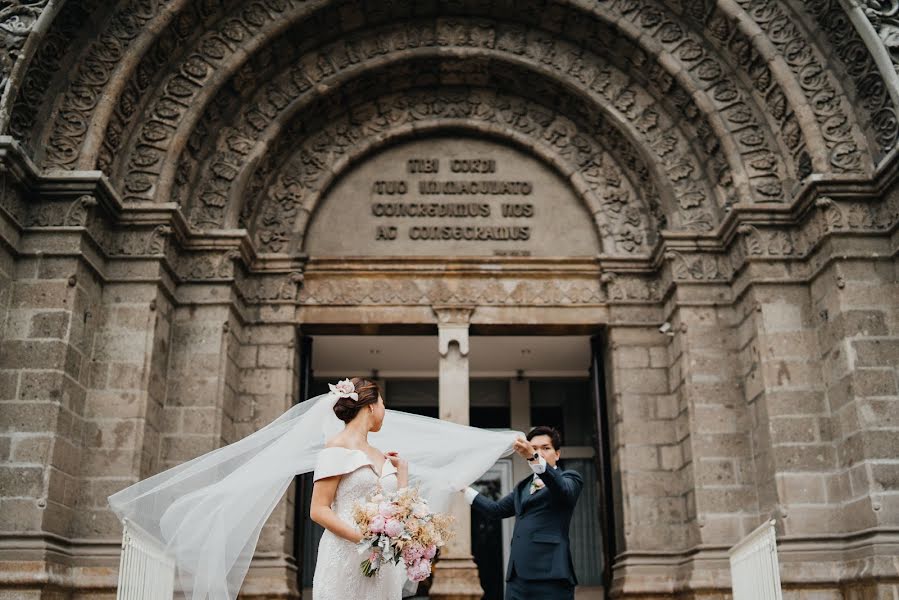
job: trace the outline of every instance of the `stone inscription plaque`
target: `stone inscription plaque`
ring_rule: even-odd
[[[440,138],[414,141],[388,149],[358,164],[334,186],[313,218],[306,242],[306,252],[315,256],[592,256],[600,249],[591,217],[568,184],[557,174],[537,160],[516,149],[483,140],[458,138]]]

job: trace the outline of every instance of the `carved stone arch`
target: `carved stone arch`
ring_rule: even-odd
[[[860,125],[866,135],[876,163],[881,161],[896,147],[899,140],[899,85],[897,81],[899,55],[890,63],[885,60],[878,65],[875,55],[887,55],[890,51],[881,40],[889,38],[888,29],[896,23],[895,6],[884,3],[846,3],[838,0],[813,0],[789,6],[798,21],[806,24],[806,29],[815,32],[814,41],[827,46],[828,70],[842,74],[841,83],[846,90],[849,102],[854,104]],[[862,34],[865,30],[873,34],[867,41]]]
[[[623,13],[636,15],[634,23],[640,24],[646,21],[658,21],[657,14],[674,23],[690,19],[696,22],[695,31],[706,39],[713,40],[717,34],[723,38],[734,30],[723,27],[720,34],[713,30],[730,22],[745,23],[750,10],[756,6],[744,0],[718,0],[713,7],[717,12],[709,13],[703,3],[700,11],[695,10],[699,3],[647,0],[641,3],[634,0],[618,0],[587,7],[561,2],[548,5],[533,18],[527,11],[531,9],[518,3],[508,3],[495,9],[497,13],[503,12],[504,7],[516,12],[523,23],[534,19],[545,21],[548,29],[559,32],[588,30],[583,23],[605,11],[611,11],[616,22]],[[189,10],[204,11],[208,18],[203,22],[201,30],[208,34],[213,20],[223,23],[242,16],[237,7],[245,8],[248,4],[231,1],[216,6],[204,3],[165,2],[156,0],[139,4],[123,2],[119,4],[119,10],[106,22],[111,24],[103,34],[96,37],[107,42],[122,41],[123,27],[112,26],[122,21],[123,15],[132,15],[146,25],[140,39],[130,44],[129,50],[149,55],[153,50],[156,39],[144,37],[182,27],[181,21],[192,14]],[[83,105],[88,98],[102,98],[105,109],[85,120],[75,112],[65,110],[61,111],[55,125],[72,135],[84,137],[89,145],[100,139],[104,140],[103,154],[108,157],[115,152],[115,140],[121,139],[124,134],[122,122],[116,122],[118,107],[132,105],[135,100],[128,91],[130,84],[125,84],[119,79],[140,77],[139,61],[128,61],[117,68],[108,88],[93,86],[88,90],[73,83],[72,91],[89,91],[88,95],[75,94],[72,99]],[[884,99],[883,86],[866,76],[863,89],[874,90],[878,99],[884,100],[868,124],[868,130],[876,130],[883,150],[894,140],[896,127],[894,110]],[[771,44],[767,41],[773,34],[760,23],[761,31],[766,35],[745,36],[735,42],[733,37],[715,47],[722,56],[728,53],[737,58],[747,57],[751,60],[765,49],[758,44]],[[263,3],[267,10],[284,11],[280,23],[285,26],[290,20],[292,14],[306,14],[308,5],[297,0],[273,0]],[[789,80],[783,79],[787,74],[775,69],[773,76],[781,93],[789,102],[790,92],[796,90],[795,79]],[[805,90],[808,101],[804,106],[794,101],[787,112],[797,116],[799,121],[814,98],[814,90]],[[822,6],[831,7],[838,6],[837,0],[820,0],[807,8],[811,11],[818,11]],[[385,14],[392,15],[401,13],[398,3],[379,8]],[[802,135],[814,141],[817,134],[804,126]],[[108,69],[105,74],[95,73],[90,78],[103,80],[112,74]],[[92,153],[85,153],[85,159],[95,165],[97,157]],[[806,174],[805,167],[800,164],[798,174],[800,178]],[[847,127],[835,127],[832,132],[842,134]],[[784,10],[777,2],[768,2],[777,9]],[[661,55],[652,57],[652,62],[658,63]],[[649,30],[644,28],[642,36],[649,37]],[[114,103],[116,108],[111,115],[109,109]],[[477,12],[476,2],[469,12]],[[849,122],[848,129],[854,128],[856,124]],[[789,136],[795,134],[788,126]],[[332,2],[323,4],[328,6],[337,5]],[[37,70],[41,70],[44,65],[37,65]],[[736,48],[729,49],[733,42]],[[674,55],[665,55],[666,59]]]
[[[605,107],[604,113],[614,119],[604,131],[607,145],[615,142],[616,132],[612,127],[629,130],[629,135],[616,143],[617,154],[626,159],[640,161],[635,187],[645,187],[650,195],[656,190],[665,206],[664,213],[674,226],[708,231],[718,220],[717,210],[706,194],[711,194],[710,188],[700,187],[707,179],[698,166],[705,158],[679,154],[690,150],[685,135],[672,128],[654,131],[654,122],[638,116],[631,122],[612,107]],[[188,202],[202,202],[222,207],[241,201],[248,183],[246,173],[262,161],[264,154],[279,154],[278,143],[292,144],[298,134],[288,134],[283,131],[291,117],[305,124],[317,112],[314,102],[326,105],[359,101],[355,98],[312,96],[308,99],[289,103],[266,119],[255,102],[244,108],[243,116],[220,128],[221,134],[216,146],[221,149],[204,163],[193,168],[205,177],[199,184],[176,195]],[[409,87],[401,80],[391,79],[390,72],[398,69],[394,64],[383,63],[384,72],[368,70],[367,76],[373,80],[359,86],[371,93]],[[669,180],[673,178],[684,179],[678,169],[694,169],[696,185],[693,189],[685,185],[675,188]],[[185,208],[197,225],[203,227],[221,227],[224,223],[209,220],[205,214],[201,222],[197,222],[195,208],[188,204]],[[654,119],[672,124],[674,119],[655,114]],[[503,61],[496,63],[506,71],[513,69]],[[259,131],[246,124],[247,114]],[[581,123],[589,129],[579,132],[590,137],[589,123]],[[329,86],[336,90],[343,89],[346,84]],[[521,90],[504,88],[514,95]],[[425,69],[408,67],[413,71],[421,73]],[[703,195],[693,198],[701,188]],[[635,127],[643,127],[643,132],[637,132]],[[455,63],[441,62],[444,67]],[[634,167],[625,170],[633,173]]]
[[[55,101],[54,90],[65,83],[65,74],[77,64],[86,32],[92,29],[88,26],[97,14],[105,15],[115,11],[116,0],[83,0],[79,2],[67,2],[63,0],[52,5],[45,1],[39,19],[34,21],[28,38],[28,46],[23,48],[20,58],[22,69],[4,101],[5,114],[0,117],[3,132],[7,132],[16,138],[23,147],[31,153],[35,151],[34,135],[40,135],[39,124],[47,120]]]
[[[796,149],[806,149],[813,164],[800,164],[800,180],[812,172],[871,172],[878,147],[870,120],[865,111],[858,110],[857,104],[864,97],[851,94],[848,77],[839,77],[831,65],[833,52],[845,56],[847,47],[858,40],[858,32],[848,21],[839,0],[817,0],[801,3],[791,3],[780,0],[724,0],[684,3],[677,0],[662,0],[676,12],[681,12],[722,55],[731,57],[737,75],[748,79],[747,89],[756,92],[762,106],[787,118],[779,118],[780,128],[788,132],[798,125],[802,127],[804,142]],[[828,125],[837,112],[844,116],[849,124],[836,131]],[[886,95],[868,83],[866,87],[876,96],[875,104],[882,105]],[[614,0],[612,8],[637,6],[628,0]],[[865,52],[866,57],[854,57],[871,64],[867,71],[875,71],[870,54]],[[820,29],[833,31],[833,40],[826,40]],[[829,100],[825,105],[821,101],[825,94]]]
[[[604,254],[625,243],[633,245],[633,250],[617,253],[632,256],[636,253],[647,254],[658,240],[658,224],[650,217],[646,203],[632,186],[618,186],[619,192],[633,198],[641,213],[647,217],[635,227],[624,229],[611,220],[597,185],[588,181],[571,162],[519,132],[510,130],[495,124],[474,122],[468,118],[423,120],[394,126],[354,146],[336,162],[331,164],[314,190],[302,200],[303,213],[307,213],[305,219],[297,219],[293,226],[290,253],[303,252],[308,227],[333,185],[356,166],[384,149],[415,139],[450,134],[456,134],[490,140],[515,148],[547,165],[569,185],[592,217],[593,226]],[[258,209],[247,224],[254,239],[258,242],[258,218],[266,206],[259,202]],[[278,186],[278,173],[270,181],[269,191]],[[284,163],[282,171],[289,170],[291,162],[298,157],[290,157]]]
[[[757,168],[760,165],[766,169],[770,169],[772,164],[778,161],[779,153],[771,151],[766,151],[765,157],[761,160],[757,159],[753,161],[753,168]],[[773,188],[781,178],[782,173],[772,172],[768,177],[768,181],[766,186],[771,189],[771,196],[776,199],[780,199],[780,189],[775,190]],[[143,126],[154,136],[164,134],[165,126],[161,120],[156,122],[146,123]],[[133,178],[136,189],[142,187],[148,190],[153,189],[153,181],[145,181],[141,174],[136,174]],[[717,126],[713,125],[710,129],[717,129],[717,135],[727,135],[727,126],[719,123]],[[142,164],[151,162],[149,156],[145,155],[141,155],[139,159]],[[738,143],[724,143],[722,147],[729,148],[735,148]],[[681,98],[688,101],[692,101],[689,94],[681,94]],[[214,93],[215,86],[205,86],[209,93]],[[742,185],[742,177],[736,177],[737,185]],[[630,37],[640,40],[640,36],[638,32]],[[173,115],[172,120],[189,121],[189,119],[176,119]],[[718,123],[718,119],[714,118],[712,123]],[[165,165],[167,161],[162,160],[161,163]],[[692,108],[688,110],[694,111],[698,109]],[[171,103],[165,105],[171,107]],[[769,135],[763,133],[762,136]],[[751,152],[755,152],[754,148]],[[703,128],[708,130],[708,127]],[[743,194],[747,196],[750,194]]]
[[[44,166],[63,169],[88,168],[95,164],[95,157],[82,154],[83,145],[87,139],[93,139],[90,134],[93,115],[98,108],[113,106],[118,102],[128,73],[137,66],[138,61],[124,60],[127,53],[142,57],[153,45],[159,31],[171,26],[176,28],[183,27],[193,15],[198,26],[210,13],[211,4],[204,2],[192,2],[188,0],[125,0],[117,3],[111,15],[102,21],[102,32],[88,39],[88,44],[81,48],[78,61],[73,64],[74,78],[64,72],[60,74],[68,84],[58,106],[45,126],[37,125],[38,131],[32,136],[38,151],[37,158]],[[105,13],[98,7],[92,11],[88,9],[88,28],[92,19]],[[145,79],[153,79],[153,73],[144,71],[140,76]],[[186,14],[188,19],[178,20]]]
[[[854,3],[837,0],[814,0],[798,3],[769,0],[758,2],[747,0],[718,0],[719,3],[738,4],[750,20],[754,22],[793,74],[796,83],[808,100],[808,105],[823,134],[835,172],[856,172],[870,174],[875,164],[894,146],[899,126],[896,122],[896,108],[870,51],[862,40],[858,26],[849,18],[848,12],[860,10]],[[853,169],[839,162],[859,160],[858,168]],[[857,154],[850,148],[853,143],[858,146]]]
[[[712,151],[695,150],[703,158],[692,168],[698,172],[705,165],[711,165],[712,172],[706,172],[702,178],[706,182],[714,182],[723,178],[727,183],[722,185],[719,191],[736,179],[736,187],[744,186],[742,197],[751,196],[748,184],[744,178],[735,177],[730,174],[731,169],[741,162],[742,158],[727,150],[735,147],[736,143],[721,143],[714,135],[711,128],[703,122],[699,108],[692,104],[692,96],[682,89],[676,96],[688,103],[679,109],[687,114],[678,114],[676,108],[671,108],[670,120],[690,129],[685,139],[696,138]],[[128,193],[130,176],[132,185],[133,199],[147,199],[146,194],[151,193],[160,197],[167,197],[174,178],[185,167],[175,162],[175,157],[170,152],[165,160],[159,159],[155,162],[168,166],[163,174],[155,175],[149,171],[144,171],[139,163],[130,173],[124,175],[123,182]],[[542,76],[548,79],[555,78],[564,81],[567,86],[584,94],[591,94],[588,85],[601,86],[595,74],[588,81],[579,81],[576,75],[554,72],[554,66],[534,61],[511,52],[504,55],[498,48],[477,48],[478,53],[491,54],[490,60],[517,61],[531,70],[540,71]],[[162,146],[174,149],[177,153],[188,143],[193,130],[198,126],[197,113],[193,112],[178,120],[178,131],[173,134],[176,138]],[[321,61],[327,62],[327,53],[320,49],[316,50],[297,62],[308,71],[315,71]],[[616,96],[604,98],[599,104],[621,104],[624,111],[631,110],[634,105],[631,91],[624,90]],[[343,77],[314,78],[306,84],[313,94],[316,86],[326,85],[330,88],[345,84],[351,75]],[[144,159],[139,150],[130,154],[123,154],[121,159],[144,163]],[[666,83],[670,87],[657,91],[654,95],[662,101],[675,83],[673,77]],[[719,145],[725,148],[724,154],[728,154],[728,165],[719,163]],[[211,86],[202,99],[196,99],[199,104],[206,102],[216,91]],[[717,198],[719,205],[734,202],[735,198]],[[434,47],[434,52],[446,52],[447,46]],[[766,154],[774,163],[778,160],[772,151]],[[464,47],[454,50],[456,54],[473,49]],[[696,190],[686,190],[686,194],[696,195]],[[707,197],[715,195],[705,190],[703,195]],[[326,65],[327,69],[335,70],[334,65]],[[691,186],[695,188],[700,184],[694,181]],[[739,170],[744,173],[744,168],[740,165]],[[367,39],[384,39],[376,37]],[[498,58],[493,59],[494,52]]]

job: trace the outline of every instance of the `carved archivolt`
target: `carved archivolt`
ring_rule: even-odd
[[[573,174],[611,254],[638,255],[652,248],[658,228],[709,232],[733,202],[787,202],[798,182],[813,173],[870,173],[875,161],[895,146],[899,122],[882,77],[838,0],[791,3],[775,0],[605,0],[600,2],[505,0],[490,3],[460,0],[452,5],[455,16],[437,15],[444,3],[277,0],[235,1],[125,0],[110,8],[101,0],[69,1],[36,49],[13,106],[9,130],[43,152],[43,166],[68,169],[98,167],[110,172],[126,200],[179,201],[200,228],[250,226],[262,252],[284,252],[288,241],[301,245],[303,226],[340,160],[350,161],[355,147],[375,147],[379,137],[401,135],[404,127],[460,126],[489,133],[503,129]],[[1,68],[7,78],[47,0],[17,0],[0,6]],[[864,0],[863,8],[896,61],[897,2]],[[800,240],[763,240],[747,229],[747,242],[776,256],[808,246]],[[407,78],[406,89],[417,72],[430,94],[408,89],[388,97],[377,81]],[[679,272],[721,275],[720,265],[684,266],[672,255]],[[101,31],[79,39],[94,13],[110,16],[93,22]],[[76,211],[61,222],[78,225],[82,214]],[[807,34],[816,22],[827,37]],[[32,211],[31,218],[58,220]]]
[[[863,0],[861,4],[865,14],[871,22],[887,50],[895,67],[897,73],[899,73],[899,2],[895,0]]]
[[[863,171],[870,166],[865,140],[837,78],[825,66],[817,49],[805,39],[802,29],[791,24],[794,15],[777,2],[719,1],[709,15],[697,13],[695,3],[673,9],[655,0],[614,0],[581,7],[562,2],[548,6],[527,1],[497,3],[491,14],[514,14],[517,22],[540,24],[542,31],[520,25],[524,57],[571,77],[592,64],[584,50],[603,55],[629,46],[626,69],[673,86],[667,100],[684,108],[688,118],[696,91],[710,100],[699,104],[698,140],[710,153],[735,152],[741,155],[740,168],[711,181],[733,177],[737,185],[748,182],[746,192],[752,200],[781,200],[789,194],[790,182],[814,171]],[[69,168],[88,159],[106,169],[128,139],[142,140],[128,156],[124,178],[139,195],[155,191],[158,183],[134,166],[148,171],[168,154],[157,156],[151,150],[177,127],[179,106],[198,109],[210,102],[223,82],[239,69],[243,55],[275,54],[265,42],[275,39],[286,23],[315,26],[314,34],[371,28],[387,22],[409,27],[414,3],[400,2],[362,6],[349,2],[307,3],[296,0],[271,0],[243,3],[192,3],[137,0],[123,5],[80,58],[73,79],[50,126],[47,165]],[[866,125],[878,129],[878,139],[886,144],[895,128],[883,105]],[[482,45],[499,39],[503,25],[488,23],[474,31]],[[132,61],[117,71],[122,56],[133,47],[146,49],[140,61]],[[138,34],[156,27],[161,31],[152,44],[131,44]],[[773,44],[787,69],[770,69],[767,51]],[[461,11],[475,16],[487,9],[475,1]],[[309,48],[317,46],[314,36],[294,36]],[[752,21],[765,35],[751,36],[746,27]],[[445,42],[455,43],[452,23],[447,23]],[[193,100],[197,89],[207,90],[198,106]],[[170,71],[161,81],[153,76],[167,65]],[[34,69],[53,69],[39,60]],[[186,131],[178,139],[199,139]],[[417,13],[427,17],[427,9],[417,7]],[[730,75],[736,65],[742,71],[735,77]],[[817,12],[821,0],[807,9]]]
[[[810,14],[813,20],[811,27],[830,42],[832,49],[827,66],[832,69],[835,63],[841,64],[845,73],[844,86],[848,86],[850,81],[854,88],[855,106],[878,160],[895,148],[899,139],[899,118],[885,80],[868,48],[853,24],[840,0],[807,0],[801,4],[801,8]],[[891,57],[895,69],[899,72],[899,5],[896,0],[861,0],[848,3],[860,5],[877,32]]]
[[[5,97],[10,88],[10,78],[17,62],[20,58],[25,41],[50,0],[8,0],[0,4],[0,39],[2,39],[2,50],[0,50],[0,95]]]
[[[662,186],[672,189],[669,193],[684,210],[684,220],[675,219],[671,227],[709,230],[718,219],[711,215],[717,206],[734,202],[731,169],[717,140],[688,93],[678,93],[673,79],[665,80],[666,87],[650,93],[632,77],[573,46],[520,27],[502,27],[495,23],[458,21],[446,24],[447,32],[429,25],[409,24],[344,40],[304,56],[282,74],[247,88],[261,90],[256,96],[242,100],[243,107],[236,122],[216,122],[216,116],[228,112],[212,106],[196,128],[209,137],[220,131],[217,143],[193,135],[187,145],[175,172],[173,199],[185,201],[198,195],[210,207],[202,217],[204,227],[220,226],[230,196],[244,195],[231,184],[248,179],[240,173],[257,158],[258,148],[276,148],[281,126],[293,115],[305,122],[320,118],[308,103],[321,97],[321,88],[340,91],[342,103],[355,101],[350,90],[359,90],[360,102],[373,86],[355,84],[361,79],[385,87],[378,79],[393,77],[394,87],[430,81],[440,84],[440,73],[452,69],[449,60],[432,69],[420,61],[414,70],[404,63],[430,55],[445,56],[446,46],[473,51],[454,68],[461,84],[465,77],[481,84],[489,73],[498,89],[524,89],[542,86],[550,93],[549,81],[582,90],[582,97],[559,98],[573,115],[588,115],[586,121],[612,123],[627,132],[624,136],[612,127],[601,137],[616,145],[614,152],[638,171],[642,188]],[[163,174],[133,163],[144,163],[139,150],[122,184],[136,200],[152,193]],[[750,152],[755,176],[781,174],[775,153],[754,143]],[[466,59],[477,65],[502,61],[509,64],[493,70],[506,74],[504,81],[484,68],[463,71]],[[647,153],[661,166],[660,181],[650,181],[643,156]],[[200,168],[204,150],[215,148],[216,154]],[[683,102],[679,107],[668,106],[665,92]],[[190,189],[196,178],[201,178],[198,193]],[[395,71],[410,75],[407,82],[396,76]],[[251,72],[265,71],[265,66],[253,65]],[[160,139],[156,146],[167,148],[170,143]],[[708,198],[707,208],[693,211]],[[255,79],[251,73],[240,73],[240,77]],[[295,146],[293,136],[281,136]],[[377,69],[377,78],[367,72]]]

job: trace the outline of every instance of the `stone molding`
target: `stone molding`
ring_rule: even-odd
[[[665,232],[649,258],[600,256],[584,261],[558,261],[513,257],[452,260],[461,278],[446,277],[445,267],[422,258],[394,259],[313,259],[303,255],[274,257],[257,254],[246,230],[200,231],[190,226],[177,206],[171,204],[123,203],[104,175],[97,172],[40,173],[11,138],[0,138],[5,192],[0,202],[6,225],[3,229],[7,244],[19,248],[23,234],[35,236],[33,244],[53,244],[56,252],[82,253],[97,272],[107,279],[158,276],[160,267],[171,282],[171,294],[181,284],[230,285],[242,304],[391,305],[477,304],[503,306],[597,306],[613,304],[657,304],[679,285],[731,285],[756,262],[793,264],[780,278],[785,281],[807,281],[831,259],[825,240],[840,236],[873,237],[884,239],[886,256],[897,251],[887,241],[899,224],[899,196],[893,188],[899,174],[899,153],[894,153],[873,179],[849,177],[818,179],[805,186],[792,205],[775,210],[736,205],[716,230],[704,235]],[[131,269],[116,268],[117,261],[130,261]],[[570,276],[558,281],[559,268]]]

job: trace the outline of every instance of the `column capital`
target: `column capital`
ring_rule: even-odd
[[[454,305],[436,305],[432,307],[437,317],[438,325],[438,350],[441,357],[447,357],[450,343],[457,342],[462,356],[467,358],[469,351],[469,325],[471,316],[474,311],[474,306]]]
[[[472,305],[462,305],[455,304],[451,305],[432,305],[432,309],[437,317],[438,327],[445,325],[468,325],[476,307]]]

